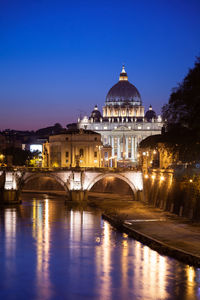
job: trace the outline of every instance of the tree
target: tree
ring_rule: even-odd
[[[163,136],[163,141],[165,145],[168,149],[174,156],[178,157],[180,161],[185,162],[200,162],[200,57],[198,57],[192,69],[190,69],[188,73],[182,82],[177,86],[179,87],[173,89],[169,99],[169,102],[163,106],[162,111],[163,118],[166,122],[167,132]]]
[[[198,130],[200,135],[200,57],[198,57],[193,68],[189,70],[187,75],[179,86],[172,91],[168,104],[164,105],[162,109],[162,113],[164,120],[168,120],[167,121],[168,130],[170,130],[176,126],[180,127],[186,127],[192,130]]]
[[[5,156],[6,163],[9,165],[20,166],[25,165],[27,160],[32,155],[30,151],[26,150],[23,150],[19,148],[18,148],[11,147],[4,150],[3,153]]]
[[[8,166],[22,166],[26,165],[35,166],[39,166],[40,162],[40,153],[37,151],[31,152],[28,150],[23,150],[20,148],[19,148],[12,147],[8,148],[3,151],[3,155],[5,156],[5,161]]]

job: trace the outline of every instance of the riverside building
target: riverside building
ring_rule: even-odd
[[[90,130],[78,129],[74,129],[72,130],[67,130],[59,134],[49,136],[49,141],[43,144],[43,167],[99,167],[104,166],[105,162],[102,157],[101,152],[105,149],[102,145],[101,138],[100,134],[97,133]],[[107,151],[107,152],[109,156],[109,152]],[[111,157],[111,150],[110,155]]]
[[[103,145],[112,147],[112,158],[116,159],[119,166],[122,164],[133,165],[137,162],[138,146],[142,140],[151,135],[160,134],[163,124],[160,116],[157,117],[150,104],[148,111],[145,114],[140,94],[136,87],[128,81],[128,77],[124,67],[124,65],[119,77],[119,81],[110,89],[106,97],[105,105],[103,107],[103,113],[102,115],[96,104],[89,118],[86,116],[78,119],[78,128],[88,129],[101,134],[101,138]]]

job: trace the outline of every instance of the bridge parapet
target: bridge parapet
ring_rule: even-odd
[[[110,171],[109,172],[115,173],[124,172],[122,173],[133,171],[138,172],[136,171],[141,171],[141,168],[134,167],[130,168],[121,168],[123,167],[117,168],[106,167],[102,168],[84,167],[75,167],[71,168],[67,167],[54,167],[56,168],[50,167],[30,167],[18,166],[16,167],[0,167],[0,175],[1,173],[1,172],[6,171],[17,172],[15,171],[24,172],[57,172],[70,171],[75,172],[86,171],[99,172],[101,173],[106,172]]]

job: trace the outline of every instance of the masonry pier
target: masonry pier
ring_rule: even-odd
[[[0,193],[1,202],[0,203],[3,204],[19,204],[22,202],[19,199],[18,195],[18,191],[16,190],[2,190]]]
[[[88,200],[88,191],[86,190],[71,190],[69,191],[70,199],[71,201],[80,203],[85,202]]]

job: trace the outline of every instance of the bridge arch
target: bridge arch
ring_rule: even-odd
[[[25,184],[29,182],[30,180],[38,178],[47,177],[48,179],[48,177],[53,179],[61,185],[66,193],[67,195],[69,192],[69,190],[67,186],[63,180],[58,176],[54,174],[44,173],[39,173],[35,174],[29,174],[22,177],[19,184],[18,191],[21,192]]]
[[[114,177],[120,179],[128,184],[132,191],[135,197],[136,197],[137,190],[134,184],[127,178],[123,175],[114,173],[108,173],[104,174],[101,174],[98,176],[92,179],[91,182],[89,182],[87,189],[89,192],[91,189],[95,184],[96,183],[102,179],[108,177]]]

